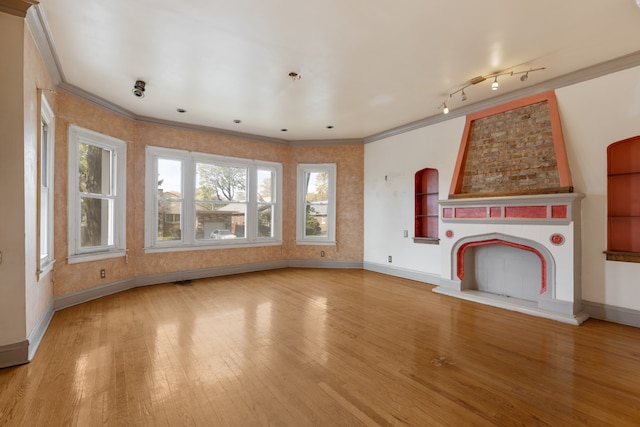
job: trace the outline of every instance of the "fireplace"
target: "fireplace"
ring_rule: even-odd
[[[440,201],[440,242],[443,277],[435,292],[574,324],[581,324],[588,316],[581,308],[581,285],[580,202],[584,195],[574,193],[563,140],[555,93],[549,92],[510,103],[468,116],[452,181],[449,199]]]
[[[588,316],[581,310],[580,275],[580,200],[584,197],[577,193],[440,200],[441,219],[444,232],[440,244],[443,255],[443,277],[435,292],[574,324],[581,324]],[[491,259],[506,260],[507,265],[503,272]],[[483,284],[479,276],[489,276]],[[528,289],[518,289],[524,282]],[[510,258],[509,251],[515,252]]]

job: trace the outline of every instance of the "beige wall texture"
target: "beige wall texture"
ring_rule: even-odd
[[[320,259],[320,251],[324,249],[326,256],[323,260],[361,261],[363,254],[363,198],[364,149],[362,145],[339,145],[304,147],[273,143],[211,133],[140,123],[127,119],[66,94],[59,94],[56,109],[56,155],[55,186],[56,190],[55,253],[56,257],[54,295],[58,296],[130,278],[176,272],[283,260]],[[274,246],[149,253],[144,252],[144,227],[145,149],[147,145],[250,159],[279,162],[283,164],[283,245]],[[126,141],[127,145],[127,245],[129,252],[128,263],[122,258],[72,264],[67,264],[68,240],[67,184],[68,178],[68,131],[70,123]],[[322,163],[337,162],[337,246],[298,246],[295,242],[296,200],[296,164],[301,163]],[[107,279],[101,279],[98,272],[105,268]]]

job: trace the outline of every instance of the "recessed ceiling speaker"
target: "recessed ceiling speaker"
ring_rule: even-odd
[[[135,96],[139,98],[143,98],[145,95],[145,88],[146,84],[145,82],[141,80],[137,80],[134,85],[132,92]]]

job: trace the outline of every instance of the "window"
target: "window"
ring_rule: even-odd
[[[335,244],[336,227],[335,212],[336,176],[336,164],[299,164],[297,178],[298,182],[297,223],[297,244]]]
[[[69,130],[69,263],[80,262],[126,255],[126,142],[72,125]]]
[[[414,242],[425,243],[438,243],[438,222],[439,218],[438,197],[438,172],[436,169],[426,168],[419,171],[415,174],[415,227]]]
[[[54,204],[53,173],[54,157],[54,128],[53,113],[44,96],[41,96],[41,116],[39,140],[39,151],[38,174],[39,180],[38,207],[38,232],[39,236],[38,241],[39,248],[38,271],[38,277],[49,272],[54,263],[53,248],[54,237],[53,228]]]
[[[635,137],[609,145],[607,151],[608,173],[608,191],[607,195],[608,209],[608,227],[607,260],[617,261],[640,262],[640,137]]]
[[[253,245],[260,246],[281,243],[281,185],[279,177],[282,173],[282,164],[234,158],[155,147],[147,147],[146,158],[147,165],[146,220],[146,250],[151,252],[170,250]]]

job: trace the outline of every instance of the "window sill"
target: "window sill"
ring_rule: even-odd
[[[296,245],[311,245],[330,246],[336,246],[337,242],[333,240],[296,240]]]
[[[152,246],[144,248],[145,254],[152,253],[179,252],[205,250],[213,250],[237,248],[258,247],[279,246],[283,245],[281,240],[266,240],[264,241],[257,241],[242,243],[238,242],[228,243],[227,242],[214,244],[196,244],[190,245],[186,244],[174,245],[162,245]]]
[[[55,260],[50,260],[50,261],[45,264],[45,265],[41,267],[41,269],[36,272],[37,281],[39,281],[46,275],[53,270],[53,267],[55,263]]]
[[[440,240],[439,238],[416,237],[415,237],[414,236],[413,241],[414,243],[425,244],[431,244],[438,245]]]
[[[110,251],[89,253],[72,255],[67,257],[67,264],[73,264],[87,262],[95,261],[114,258],[122,257],[126,257],[127,253],[127,250],[112,250]]]
[[[631,262],[636,263],[640,263],[640,253],[636,252],[607,251],[602,252],[606,255],[606,260],[608,261]]]

